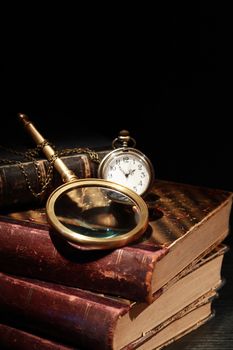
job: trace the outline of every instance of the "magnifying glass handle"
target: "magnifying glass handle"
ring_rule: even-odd
[[[72,181],[78,179],[76,175],[70,170],[68,168],[62,160],[58,157],[56,152],[54,150],[46,140],[38,131],[33,124],[32,124],[27,115],[20,113],[18,115],[19,119],[22,123],[27,131],[31,136],[35,143],[40,146],[43,152],[49,161],[52,161],[56,169],[60,174],[64,183]]]

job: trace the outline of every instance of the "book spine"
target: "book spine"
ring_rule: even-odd
[[[3,314],[11,315],[12,319],[20,319],[21,323],[33,331],[37,331],[44,335],[65,343],[87,349],[106,350],[112,350],[114,327],[119,317],[128,311],[129,307],[126,303],[120,302],[116,300],[97,295],[93,293],[62,286],[20,278],[0,273],[0,307]]]
[[[41,205],[45,203],[45,200],[52,191],[63,182],[59,174],[55,170],[53,173],[52,181],[42,196],[36,197],[33,195],[29,188],[25,175],[26,174],[31,187],[35,193],[41,192],[42,184],[46,181],[49,164],[47,160],[36,160],[37,167],[41,176],[41,181],[38,177],[38,172],[33,162],[29,162],[23,163],[24,173],[18,164],[4,165],[0,166],[0,208],[22,207],[22,205]],[[67,166],[70,169],[80,178],[97,177],[97,172],[98,164],[90,159],[89,155],[83,154],[77,154],[61,158]],[[100,160],[107,151],[99,151],[98,154]]]
[[[141,243],[111,251],[83,251],[76,249],[56,236],[47,228],[34,228],[26,222],[25,226],[6,222],[0,220],[0,260],[1,270],[5,272],[39,279],[89,290],[93,290],[102,293],[112,294],[133,300],[152,302],[152,294],[151,285],[152,275],[157,261],[161,259],[168,251],[168,248],[163,248],[154,246],[152,251],[150,244],[148,251],[146,244]]]
[[[33,334],[11,326],[6,324],[0,323],[0,348],[7,350],[78,350],[77,346],[76,348],[60,344],[51,340],[46,339]]]

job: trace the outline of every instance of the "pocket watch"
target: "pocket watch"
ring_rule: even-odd
[[[129,188],[134,191],[140,196],[144,196],[150,189],[154,179],[154,170],[151,162],[145,154],[135,148],[136,142],[134,138],[132,138],[127,130],[121,130],[118,137],[113,140],[112,145],[114,150],[109,152],[101,161],[98,170],[98,177],[114,182],[118,183],[124,186]]]

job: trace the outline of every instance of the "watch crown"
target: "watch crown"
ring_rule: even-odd
[[[118,139],[121,143],[122,141],[122,146],[125,147],[127,147],[129,142],[131,138],[128,130],[121,130],[119,133]]]
[[[112,144],[114,148],[118,145],[116,144],[120,144],[120,147],[128,147],[129,142],[131,142],[133,148],[136,144],[136,143],[135,139],[131,137],[129,131],[124,129],[120,131],[118,137],[114,139]]]
[[[122,129],[119,133],[119,137],[123,137],[131,135],[130,134],[128,130],[123,129],[123,131]]]

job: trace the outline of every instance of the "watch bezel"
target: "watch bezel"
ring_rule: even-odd
[[[147,188],[145,190],[140,196],[145,196],[151,188],[153,184],[155,176],[153,166],[150,160],[144,153],[139,150],[135,148],[129,147],[122,147],[115,149],[110,152],[107,154],[105,156],[101,161],[98,168],[98,177],[101,178],[106,179],[104,176],[105,169],[109,162],[117,156],[121,155],[124,153],[129,153],[137,156],[145,165],[149,175],[149,180]]]

